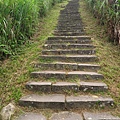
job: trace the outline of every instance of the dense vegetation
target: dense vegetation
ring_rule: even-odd
[[[120,45],[120,0],[86,0],[89,6],[89,7],[93,13],[95,17],[99,19],[99,23],[102,24],[106,25],[108,35],[109,35],[110,40],[114,42],[116,44],[118,44],[119,43]]]
[[[61,2],[63,0],[0,0],[0,60],[4,58],[2,57],[6,57],[17,52],[17,50],[22,44],[26,44],[27,40],[33,35],[35,28],[38,22],[39,18],[45,16],[52,6],[56,4],[57,2]]]

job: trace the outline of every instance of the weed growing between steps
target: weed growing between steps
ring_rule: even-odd
[[[97,19],[95,19],[88,9],[86,4],[85,1],[81,0],[80,3],[80,8],[81,16],[83,20],[85,27],[86,25],[85,29],[86,33],[92,37],[93,39],[94,45],[98,46],[97,47],[97,56],[99,57],[99,61],[101,66],[101,70],[99,72],[103,74],[105,78],[104,82],[108,85],[109,89],[109,93],[113,98],[115,101],[117,107],[116,108],[113,112],[116,114],[120,115],[120,50],[119,46],[115,46],[111,44],[113,43],[109,43],[107,34],[105,32],[105,26],[102,26],[98,25],[98,23]]]
[[[49,35],[51,35],[52,30],[54,30],[57,23],[57,17],[58,19],[60,9],[62,9],[61,7],[67,4],[67,0],[66,0],[62,3],[60,3],[53,7],[53,9],[49,12],[47,16],[41,20],[39,24],[40,28],[38,26],[38,31],[30,41],[32,43],[27,46],[22,48],[21,55],[18,55],[13,57],[8,60],[1,62],[0,63],[0,109],[7,104],[12,101],[16,103],[24,91],[24,84],[31,79],[30,76],[31,71],[34,69],[32,65],[38,61],[38,56],[41,54],[42,46],[45,41]]]

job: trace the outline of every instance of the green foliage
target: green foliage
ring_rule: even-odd
[[[88,3],[89,7],[93,13],[95,17],[99,19],[100,23],[103,24],[107,25],[107,31],[109,35],[110,39],[114,40],[115,43],[118,43],[120,38],[119,37],[118,32],[119,34],[120,26],[120,0],[86,0]]]
[[[10,99],[13,99],[17,102],[20,98],[22,96],[22,92],[20,88],[12,87],[11,90],[12,88],[12,93],[10,97],[12,98]]]
[[[17,52],[16,49],[27,42],[28,38],[33,35],[35,28],[38,22],[39,18],[45,16],[50,9],[55,3],[63,1],[61,0],[0,0],[0,59],[1,59],[6,56],[8,56]]]

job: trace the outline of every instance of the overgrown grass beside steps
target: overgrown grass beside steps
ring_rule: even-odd
[[[106,32],[106,26],[100,25],[98,23],[99,20],[95,18],[94,17],[90,10],[88,8],[87,3],[83,0],[81,0],[80,3],[80,11],[83,23],[85,27],[85,32],[86,30],[87,35],[91,36],[94,44],[94,45],[98,46],[96,48],[97,55],[99,59],[99,63],[101,67],[101,70],[99,72],[104,75],[105,78],[104,81],[108,86],[109,87],[109,91],[108,94],[112,96],[115,101],[116,107],[112,112],[120,116],[120,47],[118,46],[113,45],[109,40],[108,34]]]
[[[4,58],[17,53],[19,47],[22,45],[27,43],[29,38],[34,34],[36,26],[38,25],[39,21],[40,18],[41,20],[41,17],[45,16],[52,7],[54,5],[57,3],[63,1],[61,0],[16,0],[0,0],[0,60]]]
[[[57,20],[59,15],[59,11],[63,8],[60,7],[63,6],[66,4],[67,4],[67,0],[64,1],[64,2],[56,4],[48,13],[46,16],[46,17],[41,18],[41,22],[40,20],[39,25],[37,28],[38,29],[35,35],[29,40],[31,44],[27,44],[26,46],[22,46],[21,48],[22,50],[19,55],[17,55],[13,56],[6,60],[0,62],[0,109],[4,106],[13,101],[14,103],[15,101],[17,102],[24,91],[24,87],[23,87],[26,82],[31,80],[30,75],[34,68],[33,69],[33,64],[37,62],[40,54],[41,54],[42,46],[47,38],[51,35],[53,30],[54,30],[57,23]]]

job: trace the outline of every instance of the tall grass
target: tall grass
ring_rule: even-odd
[[[93,13],[95,17],[99,19],[100,24],[103,24],[107,26],[107,30],[110,40],[114,42],[116,45],[116,43],[118,44],[119,43],[120,45],[120,0],[86,0],[89,6],[89,7]]]
[[[25,44],[30,36],[32,36],[34,32],[36,26],[40,17],[41,17],[45,16],[52,6],[56,4],[57,2],[61,2],[63,0],[0,0],[0,59],[1,59],[17,52],[16,50],[21,46],[19,45]]]

